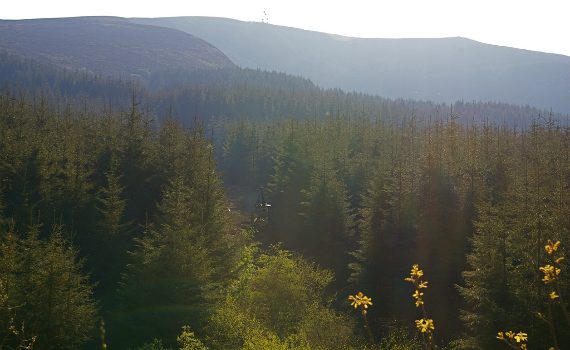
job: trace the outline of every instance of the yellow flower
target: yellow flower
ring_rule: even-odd
[[[564,259],[564,257],[560,257],[555,260],[555,264],[560,264]]]
[[[560,273],[560,269],[548,264],[548,265],[538,268],[543,272],[544,276],[542,280],[545,284],[548,284],[554,282],[557,278]]]
[[[514,337],[514,338],[518,344],[519,343],[525,341],[529,338],[528,337],[527,333],[522,332],[518,332]]]
[[[424,289],[427,288],[428,282],[426,281],[422,282],[418,285],[418,288],[422,289],[423,287]]]
[[[505,339],[504,336],[504,332],[500,331],[497,335],[496,338],[500,340],[504,340]]]
[[[424,304],[422,297],[424,293],[419,291],[420,290],[416,290],[412,296],[416,299],[416,300],[415,304],[417,308],[418,307]]]
[[[349,294],[348,299],[351,303],[351,307],[352,306],[355,308],[361,307],[365,309],[369,307],[367,306],[373,305],[372,300],[372,298],[366,296],[361,292],[359,292],[355,295],[350,295]]]
[[[555,299],[559,298],[559,295],[555,293],[557,292],[553,291],[549,293],[549,297],[551,300],[555,300]]]
[[[349,294],[348,299],[351,303],[351,307],[352,305],[355,309],[356,308],[360,305],[360,295],[363,293],[359,292],[355,295],[350,295]]]
[[[509,331],[505,332],[505,334],[508,338],[512,339],[514,337],[515,333],[512,331]]]
[[[425,293],[418,291],[420,290],[415,290],[414,294],[412,296],[416,299],[421,299],[421,298],[424,294]]]
[[[410,276],[415,279],[421,278],[422,275],[423,277],[423,271],[420,269],[418,264],[414,264],[412,267]]]
[[[435,328],[434,323],[432,319],[425,319],[421,318],[423,319],[417,320],[415,321],[417,329],[422,333],[430,333],[435,330]]]
[[[548,240],[545,249],[548,255],[552,255],[555,251],[556,252],[560,244],[560,241],[556,241],[554,244],[551,240]]]
[[[369,306],[373,305],[372,300],[372,298],[365,296],[362,299],[361,304],[365,309]]]

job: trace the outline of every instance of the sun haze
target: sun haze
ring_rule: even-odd
[[[59,0],[49,2],[25,0],[11,3],[2,9],[1,19],[12,19],[89,16],[154,17],[187,16],[206,16],[225,17],[248,21],[264,21],[274,24],[356,37],[402,38],[435,37],[465,37],[487,43],[531,50],[570,55],[570,42],[567,37],[566,18],[568,5],[564,1],[556,0],[547,3],[532,1],[493,1],[489,0],[471,1],[445,0],[420,1],[416,0],[386,1],[367,1],[357,0],[349,2],[309,1],[292,0],[288,1],[240,1],[214,0],[206,2],[165,0],[161,1],[117,1],[103,0],[90,2]]]

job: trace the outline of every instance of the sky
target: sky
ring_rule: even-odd
[[[78,0],[24,0],[10,1],[6,0],[0,11],[0,19],[20,19],[103,15],[127,17],[208,16],[225,17],[248,21],[266,21],[273,24],[357,37],[400,38],[465,37],[486,43],[560,54],[570,56],[570,28],[568,24],[569,0],[476,0],[378,0],[374,1],[352,0],[348,1],[294,0],[281,1],[269,0],[162,0],[158,1],[140,0],[135,1],[107,0],[86,1]]]

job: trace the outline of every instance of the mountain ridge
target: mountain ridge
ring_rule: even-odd
[[[385,39],[356,38],[258,22],[247,22],[217,17],[177,17],[146,19],[92,16],[82,17],[18,20],[0,20],[0,51],[80,71],[143,81],[150,87],[159,88],[183,83],[194,75],[186,73],[196,70],[229,69],[240,67],[273,71],[306,78],[323,88],[358,92],[393,99],[407,99],[440,103],[452,103],[459,101],[499,102],[570,114],[570,57],[482,43],[468,38],[458,37],[427,39],[423,38]]]
[[[407,98],[449,103],[458,100],[475,100],[530,105],[566,113],[570,112],[570,57],[561,55],[488,44],[462,37],[428,39],[424,38],[387,39],[379,38],[355,38],[257,22],[247,22],[217,17],[170,17],[153,19],[133,18],[129,21],[178,29],[202,38],[221,50],[238,66],[255,69],[274,70],[305,77],[326,88],[339,88],[349,91],[358,91],[393,98]]]
[[[67,68],[99,74],[113,75],[144,80],[148,79],[154,74],[167,70],[196,70],[234,67],[233,63],[215,47],[205,41],[190,34],[173,29],[132,23],[125,19],[117,17],[77,17],[73,18],[0,21],[0,49],[10,54],[24,57],[28,57],[55,64]]]

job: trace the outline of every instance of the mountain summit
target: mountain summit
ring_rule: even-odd
[[[234,67],[233,63],[220,51],[205,41],[194,36],[174,29],[132,23],[122,18],[108,17],[81,17],[75,18],[0,21],[0,49],[10,54],[47,62],[66,68],[94,73],[147,80],[154,74],[169,71],[188,71]]]

